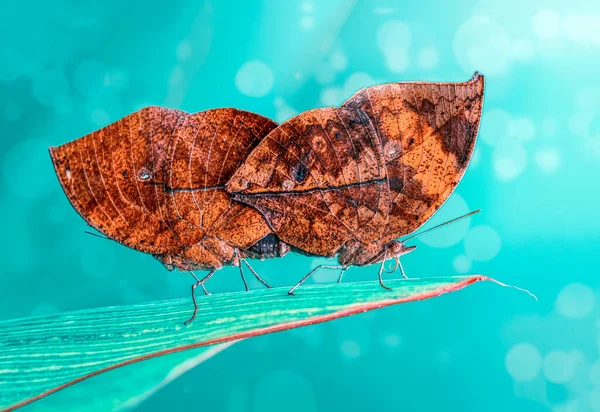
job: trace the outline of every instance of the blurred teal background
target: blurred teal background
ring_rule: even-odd
[[[599,272],[600,220],[598,216],[600,165],[600,3],[581,0],[478,2],[314,0],[266,1],[129,1],[79,2],[63,0],[31,3],[3,2],[0,14],[0,203],[1,229],[0,319],[189,296],[190,275],[167,271],[152,257],[85,234],[86,224],[70,206],[52,170],[47,148],[83,136],[147,105],[159,105],[194,112],[217,107],[238,107],[283,121],[302,110],[339,104],[360,87],[400,80],[467,81],[476,69],[487,75],[484,113],[476,153],[460,187],[430,223],[431,225],[481,207],[481,214],[415,241],[419,249],[402,260],[411,277],[479,273],[532,290],[540,299],[490,284],[479,284],[459,293],[241,342],[172,382],[143,404],[140,410],[271,411],[385,410],[394,411],[600,411],[600,285]],[[290,285],[323,260],[291,254],[283,259],[253,263],[272,285]],[[228,267],[206,285],[213,293],[242,289],[238,272]],[[376,278],[376,267],[354,268],[345,274],[348,281]],[[338,273],[322,271],[312,281],[331,282]]]

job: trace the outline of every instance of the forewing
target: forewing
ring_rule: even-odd
[[[381,151],[381,146],[370,119],[361,110],[328,108],[307,111],[287,121],[274,130],[256,147],[230,181],[227,187],[236,200],[253,206],[262,213],[277,234],[283,241],[307,252],[322,255],[331,255],[348,239],[357,238],[367,242],[378,238],[384,229],[389,207],[386,173]]]
[[[387,168],[391,199],[388,225],[382,238],[382,243],[411,233],[427,221],[451,194],[464,174],[474,150],[483,105],[484,77],[477,72],[470,81],[462,83],[436,83],[418,82],[392,83],[362,89],[342,105],[366,111],[372,120],[382,143],[384,157]]]
[[[138,250],[152,254],[170,256],[169,252],[182,252],[211,264],[218,258],[204,259],[207,255],[223,256],[223,246],[216,247],[216,241],[205,239],[208,230],[211,237],[248,246],[271,232],[268,226],[257,211],[247,206],[232,203],[223,186],[247,155],[276,124],[265,117],[233,109],[217,109],[190,115],[184,112],[156,107],[147,107],[102,129],[74,141],[50,150],[55,169],[65,193],[76,210],[89,224],[110,238]],[[241,226],[230,220],[239,217],[252,222],[252,230],[242,230]],[[200,251],[185,250],[204,239],[208,245]]]
[[[150,253],[163,253],[177,247],[177,240],[160,212],[158,196],[154,188],[147,183],[156,175],[158,157],[164,154],[159,150],[153,150],[152,140],[169,140],[170,134],[187,115],[183,112],[155,107],[149,107],[130,115],[104,128],[62,146],[51,148],[50,152],[58,178],[68,198],[78,213],[92,226],[110,238],[135,249]]]

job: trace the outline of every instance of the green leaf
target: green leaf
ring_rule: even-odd
[[[137,393],[122,393],[122,385],[132,388],[139,394],[147,391],[161,382],[173,367],[194,356],[203,357],[199,348],[196,353],[174,357],[169,356],[154,360],[154,365],[121,368],[136,362],[199,347],[214,345],[287,329],[326,321],[390,305],[429,298],[455,291],[478,281],[491,279],[481,276],[469,276],[387,281],[392,291],[383,290],[377,282],[366,282],[304,286],[298,289],[295,296],[287,296],[287,287],[243,292],[217,294],[198,298],[199,311],[196,320],[186,327],[182,324],[192,313],[192,304],[190,298],[148,303],[123,307],[111,307],[0,322],[0,407],[19,407],[93,376],[108,372],[103,382],[112,384],[112,392],[100,393],[102,400],[114,401],[108,409],[121,405]],[[126,373],[127,380],[111,376]],[[135,376],[142,376],[142,382],[137,386]],[[151,366],[156,373],[151,377],[147,371]],[[106,410],[105,406],[96,410]],[[94,391],[101,387],[96,385]]]
[[[75,410],[79,412],[129,411],[138,410],[137,407],[159,390],[192,368],[205,361],[236,342],[232,341],[224,344],[206,346],[153,358],[131,365],[114,369],[67,387],[25,407],[26,411],[61,412],[65,411],[65,405],[69,406],[68,410]]]

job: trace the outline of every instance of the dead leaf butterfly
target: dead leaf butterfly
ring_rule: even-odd
[[[381,262],[379,277],[381,283],[384,262],[392,257],[405,275],[398,258],[414,249],[396,239],[412,233],[426,222],[451,194],[464,174],[474,150],[483,104],[484,77],[477,72],[470,81],[459,83],[406,82],[385,84],[360,90],[338,109],[318,109],[303,113],[282,124],[266,136],[251,153],[226,186],[235,200],[253,206],[260,212],[283,241],[306,253],[330,257],[337,256],[340,266],[325,266],[345,270],[348,266],[361,266]],[[290,293],[315,271],[313,269]]]
[[[290,248],[278,240],[260,213],[248,206],[232,200],[223,186],[265,135],[277,127],[276,123],[260,115],[235,109],[216,109],[193,114],[157,107],[147,107],[99,130],[69,143],[50,149],[56,173],[65,192],[72,205],[88,224],[109,238],[137,250],[151,254],[168,268],[189,271],[210,270],[209,274],[202,280],[197,279],[193,287],[200,286],[224,265],[238,265],[244,281],[241,263],[248,256],[261,258],[283,256]]]

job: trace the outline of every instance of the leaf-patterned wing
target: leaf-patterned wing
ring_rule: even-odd
[[[234,199],[252,206],[259,210],[282,240],[306,252],[327,256],[334,254],[341,245],[349,239],[356,238],[367,242],[379,238],[385,225],[389,208],[389,199],[385,168],[382,157],[380,143],[371,122],[364,112],[359,110],[326,108],[307,111],[285,122],[267,136],[249,156],[227,185],[227,190],[234,195]]]
[[[58,178],[71,204],[87,223],[110,238],[138,250],[149,253],[164,253],[178,248],[178,240],[161,211],[162,193],[146,183],[163,169],[171,134],[189,116],[184,112],[156,107],[148,107],[130,115],[104,128],[71,142],[49,149]]]
[[[276,123],[262,116],[233,109],[217,109],[190,115],[184,112],[156,107],[147,107],[102,129],[59,147],[50,149],[56,172],[67,196],[76,210],[92,226],[110,238],[138,250],[156,255],[164,263],[186,268],[185,260],[208,266],[218,266],[223,256],[233,252],[223,244],[228,242],[243,248],[254,243],[271,232],[267,224],[257,211],[247,206],[232,202],[224,189],[224,185],[250,152],[266,134],[276,127]],[[242,219],[248,223],[248,228],[235,224],[234,219]],[[180,254],[181,265],[173,258]]]
[[[268,133],[276,127],[276,123],[265,117],[252,113],[235,109],[214,109],[190,115],[183,124],[174,134],[171,146],[164,180],[153,182],[167,193],[166,206],[173,225],[186,244],[194,244],[206,235],[223,239],[239,247],[244,248],[254,243],[271,232],[268,226],[260,214],[252,208],[232,201],[224,186],[248,155]],[[236,220],[243,220],[244,226],[237,225]]]
[[[462,83],[437,83],[419,82],[391,83],[362,89],[344,103],[343,107],[357,108],[366,112],[373,121],[381,141],[388,175],[391,199],[388,226],[380,242],[384,243],[414,231],[428,220],[441,206],[454,190],[466,170],[474,149],[482,110],[484,83],[484,77],[477,72],[470,81]]]

